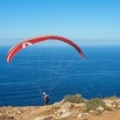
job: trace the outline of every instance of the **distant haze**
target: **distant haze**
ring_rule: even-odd
[[[103,45],[116,44],[116,45],[120,44],[120,0],[0,0],[0,45],[3,45],[14,44],[26,38],[35,37],[35,36],[52,35],[58,35],[66,37],[73,40],[80,40],[80,44],[89,45],[93,44],[96,45],[102,44]]]
[[[100,45],[120,45],[120,40],[90,40],[92,39],[88,40],[80,40],[76,39],[78,40],[72,39],[71,38],[72,41],[79,45],[84,45],[84,46],[88,45],[86,46],[91,45],[97,45],[95,46]],[[25,39],[0,39],[0,45],[7,45],[8,47],[8,45],[12,46],[19,43],[20,42],[24,40]],[[55,46],[53,45],[59,46],[57,45],[62,46],[67,45],[63,42],[53,40],[51,41],[45,41],[41,43],[37,43],[37,45],[43,44],[41,45],[45,46],[43,45],[48,46],[53,46],[51,45]]]

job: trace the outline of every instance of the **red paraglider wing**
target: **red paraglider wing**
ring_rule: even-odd
[[[82,51],[78,45],[72,41],[66,38],[60,36],[56,36],[53,35],[49,36],[45,36],[34,38],[28,39],[24,41],[19,43],[11,48],[8,53],[7,56],[7,62],[10,63],[10,62],[15,55],[21,50],[26,47],[34,44],[40,42],[48,40],[57,40],[62,41],[69,44],[75,48],[79,53],[82,57],[83,59],[85,57]]]

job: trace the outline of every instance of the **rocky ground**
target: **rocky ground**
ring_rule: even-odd
[[[0,120],[120,120],[120,98],[116,97],[112,97],[101,99],[96,98],[96,99],[87,100],[78,95],[74,95],[76,96],[68,96],[66,97],[61,101],[52,105],[45,106],[21,107],[10,107],[12,106],[4,107],[0,107]]]

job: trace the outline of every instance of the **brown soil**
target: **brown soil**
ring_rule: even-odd
[[[0,120],[33,120],[38,116],[48,115],[55,114],[55,113],[57,109],[57,108],[52,107],[52,105],[50,105],[48,106],[31,107],[0,107]],[[95,115],[97,114],[88,113],[87,117],[83,119],[84,118],[78,118],[77,115],[75,119],[75,117],[73,118],[67,118],[64,120],[120,120],[120,109],[114,109],[114,110],[107,112],[101,113],[103,114],[99,114]],[[51,118],[50,120],[52,120]]]

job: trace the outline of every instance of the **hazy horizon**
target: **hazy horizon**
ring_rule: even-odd
[[[80,40],[79,44],[90,45],[100,45],[98,44],[105,45],[114,44],[119,45],[120,43],[120,1],[118,0],[58,0],[11,0],[13,1],[7,0],[0,0],[0,45],[9,45],[7,44],[13,45],[23,40],[24,39],[38,36],[49,35],[58,35],[63,36],[70,39],[74,41],[76,40]]]
[[[85,39],[85,40],[71,39],[72,41],[79,45],[89,46],[93,45],[92,46],[96,45],[97,46],[101,45],[99,46],[110,45],[120,45],[120,40],[98,40],[100,39],[96,40],[91,40]],[[2,40],[2,44],[0,44],[2,47],[2,45],[6,46],[10,46],[8,45],[13,46],[19,43],[25,39],[0,39],[1,42]],[[55,45],[59,45],[60,43],[60,46],[64,45],[62,46],[66,45],[66,44],[60,41],[51,40],[53,41],[48,42],[50,41],[46,41],[42,42],[42,45],[45,46],[45,45],[48,46],[52,46],[52,44]],[[41,45],[41,43],[37,43],[37,45]],[[8,41],[10,42],[7,42]]]

